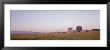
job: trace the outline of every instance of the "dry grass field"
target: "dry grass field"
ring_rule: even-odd
[[[11,40],[100,40],[100,32],[76,32],[74,33],[55,33],[41,34],[11,34]]]

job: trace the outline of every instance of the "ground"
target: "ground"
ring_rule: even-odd
[[[54,33],[40,34],[11,34],[11,40],[100,40],[100,32],[98,31],[94,31],[96,32],[81,32],[67,33]]]

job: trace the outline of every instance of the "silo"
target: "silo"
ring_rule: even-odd
[[[77,33],[78,32],[82,31],[82,26],[77,26],[76,29]]]

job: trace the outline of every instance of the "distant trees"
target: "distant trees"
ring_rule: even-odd
[[[100,29],[92,29],[92,31],[100,31]]]

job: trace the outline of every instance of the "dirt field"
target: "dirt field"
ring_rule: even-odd
[[[100,32],[76,32],[74,33],[55,33],[41,34],[11,34],[11,40],[100,40]]]

